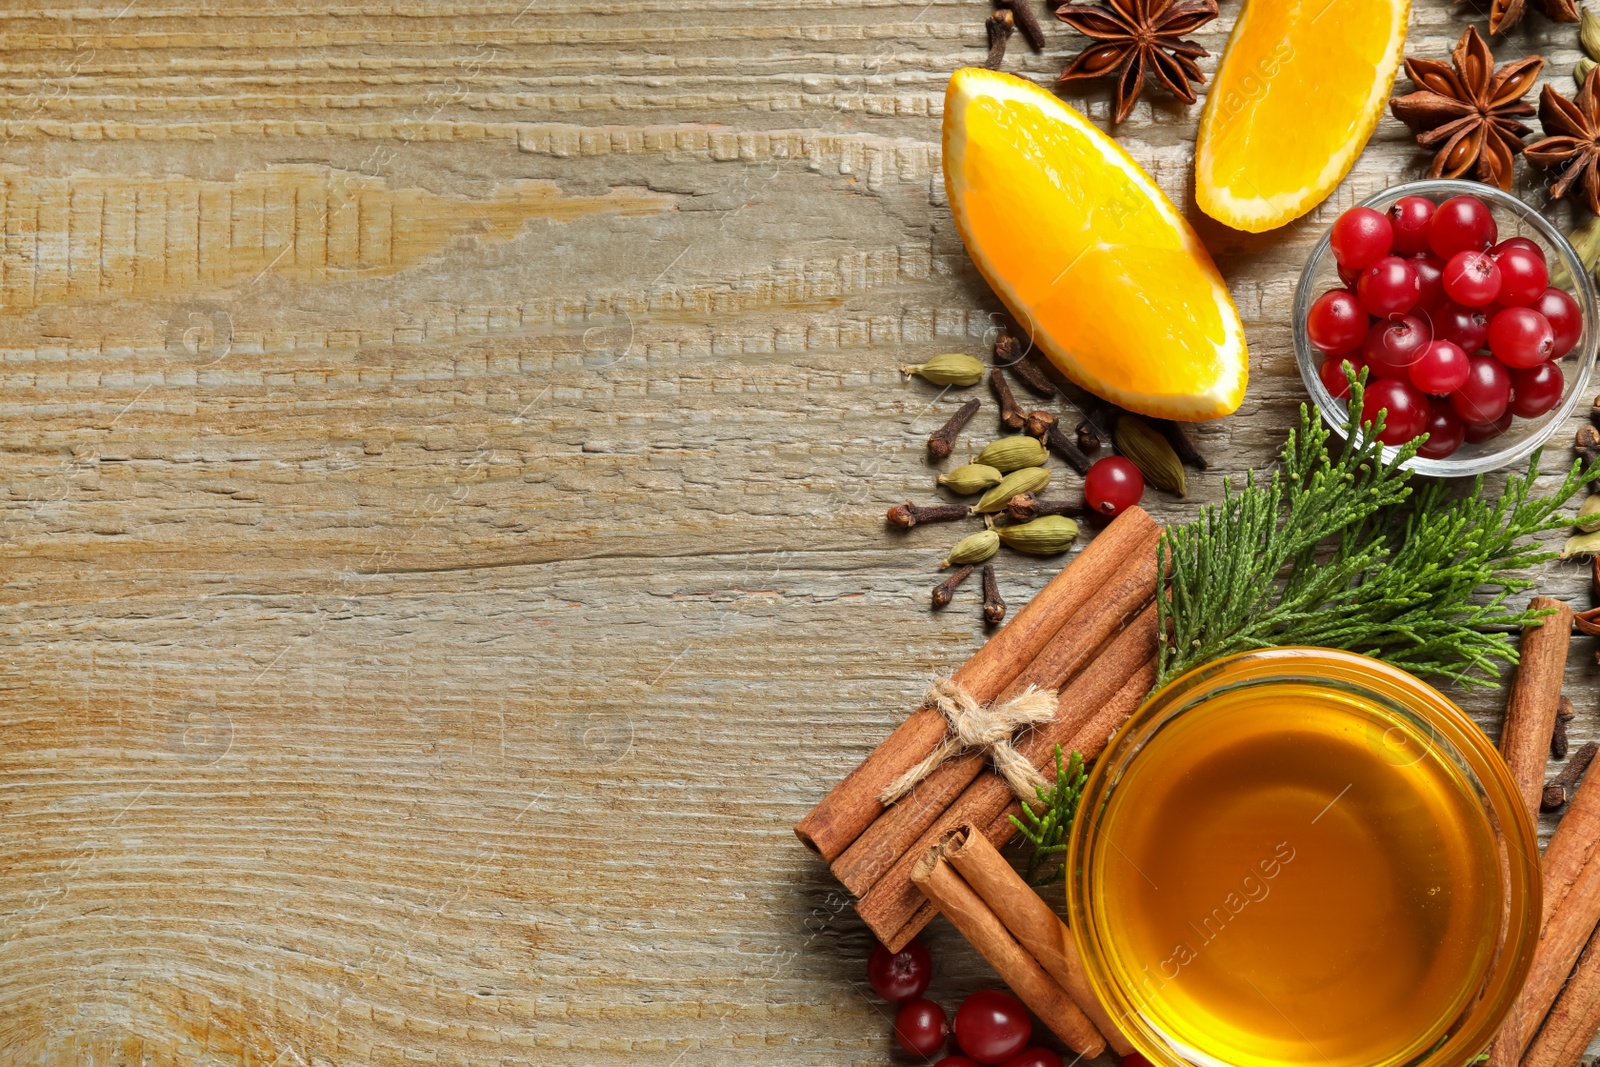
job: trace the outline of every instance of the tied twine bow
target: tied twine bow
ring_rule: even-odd
[[[878,798],[885,807],[900,799],[955,754],[970,749],[987,753],[995,769],[1025,803],[1037,802],[1037,789],[1049,784],[1040,772],[1011,743],[1017,728],[1052,720],[1057,708],[1057,694],[1031,686],[1013,699],[992,707],[979,704],[968,692],[950,678],[934,680],[923,700],[937,708],[949,722],[949,733],[933,752],[885,788]]]

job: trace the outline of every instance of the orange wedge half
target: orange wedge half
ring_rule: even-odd
[[[1370,137],[1382,113],[1401,61],[1409,10],[1408,0],[1246,0],[1207,94],[1196,144],[1196,196],[1199,206],[1215,219],[1240,230],[1259,232],[1282,226],[1320,204],[1345,176]]]
[[[1213,419],[1234,412],[1244,397],[1249,366],[1242,326],[1223,279],[1190,226],[1143,168],[1085,117],[1042,88],[1014,76],[978,68],[962,68],[953,75],[946,94],[943,127],[943,174],[954,221],[977,268],[1037,345],[1066,376],[1085,388],[1134,412],[1186,421]]]

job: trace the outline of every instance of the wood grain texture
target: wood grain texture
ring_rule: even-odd
[[[881,1064],[889,1058],[886,1010],[864,994],[867,935],[823,866],[789,828],[912,707],[930,675],[964,662],[983,634],[971,589],[940,615],[925,609],[949,529],[884,530],[886,506],[934,497],[922,440],[962,398],[899,378],[897,365],[943,349],[982,353],[999,310],[953,232],[939,174],[939,111],[948,72],[984,54],[983,4],[968,0],[661,0],[285,5],[223,0],[88,0],[0,7],[0,568],[0,1063],[108,1065],[631,1064]],[[1343,206],[1427,166],[1391,118],[1329,203],[1275,235],[1229,233],[1193,210],[1188,167],[1198,110],[1148,92],[1117,136],[1196,222],[1235,292],[1251,341],[1253,383],[1242,411],[1197,433],[1214,467],[1192,477],[1189,500],[1147,499],[1158,520],[1186,519],[1232,475],[1268,465],[1301,400],[1287,328],[1295,274],[1319,231]],[[994,978],[946,927],[934,926],[938,998],[948,1005]],[[1568,672],[1575,744],[1600,735],[1593,639],[1576,639]],[[1533,15],[1498,51],[1542,51],[1560,88],[1578,54],[1575,32]],[[1473,9],[1427,0],[1412,14],[1412,53],[1444,56]],[[1005,68],[1048,80],[1078,45],[1061,27],[1037,55],[1015,42]],[[1006,554],[1001,589],[1016,608],[1061,565]],[[1550,566],[1540,589],[1587,607],[1579,569]],[[1502,695],[1461,697],[1493,735]],[[1104,124],[1109,100],[1099,87],[1076,99]],[[1198,38],[1218,51],[1237,5]],[[1519,190],[1543,203],[1541,179],[1518,164]]]

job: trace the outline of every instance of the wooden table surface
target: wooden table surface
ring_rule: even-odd
[[[810,1067],[891,1062],[886,1014],[861,981],[869,938],[822,865],[793,839],[791,825],[907,712],[929,677],[962,661],[984,637],[971,596],[937,616],[925,607],[948,529],[885,532],[886,505],[933,498],[922,438],[962,399],[897,375],[898,364],[944,350],[984,353],[999,307],[967,260],[944,201],[937,140],[947,74],[983,56],[982,0],[670,0],[289,4],[212,0],[87,0],[42,14],[15,2],[1,12],[0,267],[0,1062],[7,1064],[790,1064]],[[1231,475],[1269,465],[1302,397],[1287,329],[1295,273],[1335,211],[1427,166],[1391,117],[1328,205],[1279,233],[1228,232],[1194,210],[1189,167],[1198,112],[1150,91],[1117,136],[1193,218],[1229,280],[1248,329],[1253,377],[1243,409],[1198,434],[1214,464],[1187,501],[1150,497],[1157,518],[1184,520]],[[1577,32],[1533,14],[1497,51],[1543,51],[1554,83],[1569,93]],[[995,979],[942,922],[932,931],[943,1003]],[[1443,57],[1476,9],[1426,0],[1412,16],[1411,53]],[[1592,641],[1576,641],[1568,677],[1579,739],[1600,735]],[[1053,21],[1044,55],[1015,41],[1005,68],[1047,81],[1082,41]],[[1003,590],[1019,606],[1061,563],[1004,557]],[[1585,599],[1579,569],[1549,567],[1542,590]],[[1231,0],[1201,42],[1218,51],[1238,7]],[[1493,734],[1501,694],[1465,698]],[[1098,87],[1073,97],[1104,125],[1109,97]],[[1542,180],[1518,163],[1518,189],[1542,204]],[[1564,466],[1570,427],[1544,466]]]

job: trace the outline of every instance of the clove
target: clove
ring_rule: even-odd
[[[1539,809],[1544,812],[1557,811],[1569,801],[1580,779],[1600,748],[1595,742],[1588,742],[1579,748],[1560,772],[1544,786]]]
[[[1079,424],[1075,431],[1079,448],[1086,456],[1095,454],[1103,446],[1103,440],[1098,431],[1089,421],[1085,420]]]
[[[1004,619],[1006,612],[1006,605],[999,592],[993,565],[985,563],[983,567],[982,575],[983,595],[983,605],[982,612],[985,622],[990,625],[997,625]]]
[[[930,458],[937,461],[947,458],[952,452],[955,438],[981,407],[979,399],[973,398],[962,405],[941,428],[929,436],[927,448]]]
[[[1568,754],[1569,742],[1565,725],[1575,718],[1575,710],[1570,698],[1564,695],[1559,699],[1557,715],[1553,730],[1550,750],[1552,758],[1565,759]]]
[[[1002,9],[992,13],[986,21],[986,26],[989,48],[987,57],[984,64],[985,68],[992,70],[998,70],[1002,64],[1006,50],[1007,42],[1014,29],[1014,17],[1011,9]]]
[[[936,609],[943,608],[949,604],[957,587],[974,571],[974,565],[965,565],[956,569],[941,583],[932,590],[932,606]]]
[[[965,518],[970,513],[968,507],[958,504],[945,504],[929,506],[919,506],[909,501],[903,504],[891,507],[886,514],[887,525],[909,530],[920,524],[949,521]]]
[[[1043,438],[1050,428],[1056,425],[1058,420],[1056,416],[1041,410],[1035,410],[1027,415],[1024,422],[1025,432],[1029,435],[1038,438]]]
[[[1042,437],[1044,445],[1067,462],[1081,475],[1086,475],[1091,464],[1089,460],[1073,441],[1067,437],[1058,424],[1051,424]]]
[[[994,364],[1009,368],[1030,391],[1042,397],[1051,397],[1057,394],[1057,388],[1034,363],[1027,358],[1017,338],[1007,331],[1003,331],[997,336],[994,346]]]
[[[1047,502],[1039,501],[1033,493],[1021,493],[1011,499],[1007,506],[1007,514],[1016,522],[1027,522],[1038,517],[1048,515],[1062,515],[1076,518],[1085,516],[1090,512],[1086,505],[1080,502],[1057,501]]]
[[[1589,415],[1592,424],[1600,429],[1600,396],[1597,396],[1592,404]]]
[[[1208,469],[1208,463],[1182,425],[1172,420],[1159,419],[1152,420],[1153,424],[1172,446],[1182,463],[1203,471]]]
[[[1025,424],[1025,416],[1018,405],[1010,387],[998,365],[989,374],[990,387],[1000,405],[1001,421],[1004,428],[1013,431],[1021,430]]]
[[[1043,28],[1027,0],[999,0],[1000,3],[1014,14],[1014,21],[1034,51],[1041,51],[1045,48],[1046,42]]]
[[[1576,434],[1574,448],[1587,465],[1592,465],[1600,461],[1600,430],[1593,425],[1580,426]]]

